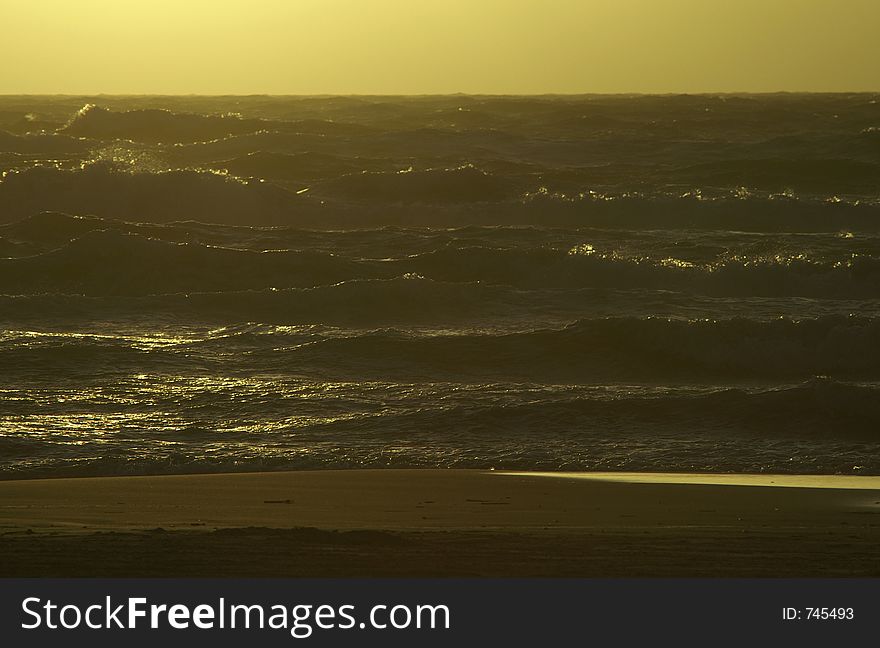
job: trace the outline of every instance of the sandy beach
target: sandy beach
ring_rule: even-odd
[[[665,576],[880,576],[880,478],[840,476],[713,475],[644,473],[518,473],[470,470],[353,470],[0,481],[0,576]]]

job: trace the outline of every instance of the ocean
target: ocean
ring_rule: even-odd
[[[712,96],[140,97],[4,96],[0,106],[0,478],[386,467],[880,474],[880,94],[781,94]]]

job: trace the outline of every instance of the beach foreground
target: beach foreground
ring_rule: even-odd
[[[618,473],[522,473],[470,470],[353,470],[0,481],[0,576],[553,576],[603,577],[608,576],[880,576],[880,477]]]

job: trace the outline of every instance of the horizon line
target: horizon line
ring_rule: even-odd
[[[195,92],[189,93],[143,92],[0,92],[0,98],[13,97],[211,97],[259,97],[292,98],[347,97],[451,97],[460,96],[483,97],[585,97],[589,96],[632,97],[706,96],[781,95],[835,95],[880,94],[880,88],[873,90],[777,90],[743,91],[735,90],[713,91],[674,91],[652,92],[627,91],[611,92],[487,92],[446,92],[382,93],[272,93],[256,92],[234,93]]]

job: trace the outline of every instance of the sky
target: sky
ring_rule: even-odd
[[[879,0],[0,0],[3,34],[0,40],[0,94],[46,93],[77,94],[433,94],[461,92],[490,94],[827,91],[877,91],[880,87]]]

